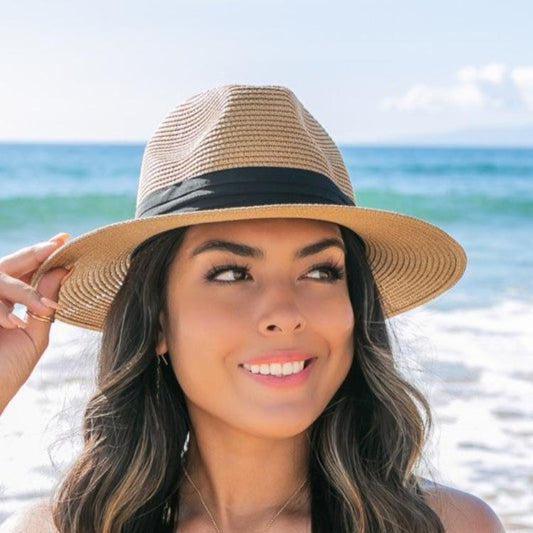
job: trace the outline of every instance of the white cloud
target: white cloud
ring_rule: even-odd
[[[533,110],[533,67],[516,67],[511,72],[511,78],[515,85],[524,103],[529,109]]]
[[[423,84],[418,84],[412,87],[405,95],[398,98],[387,98],[382,101],[380,108],[385,111],[394,109],[401,110],[419,110],[436,111],[448,108],[460,108],[464,109],[481,108],[492,106],[497,107],[501,106],[501,101],[487,97],[475,83],[468,82],[459,84],[451,87],[433,87]]]
[[[470,83],[478,81],[487,82],[494,84],[501,84],[503,80],[506,69],[505,65],[498,63],[490,63],[482,67],[478,68],[471,66],[462,67],[457,73],[457,77],[460,83]]]
[[[438,111],[450,109],[466,110],[471,109],[503,108],[507,99],[511,98],[509,84],[513,83],[520,94],[523,102],[528,107],[533,109],[533,67],[522,67],[513,69],[509,81],[508,69],[504,64],[494,62],[478,67],[468,65],[460,68],[456,74],[457,82],[448,86],[432,86],[421,83],[413,85],[404,95],[397,97],[388,97],[382,100],[379,107],[382,111],[398,110],[403,111],[421,110],[426,111]]]

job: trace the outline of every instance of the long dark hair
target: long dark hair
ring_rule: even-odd
[[[154,352],[160,328],[159,315],[167,306],[165,289],[169,267],[183,240],[187,228],[178,228],[154,236],[144,242],[132,253],[128,273],[106,317],[98,360],[97,387],[86,408],[83,426],[84,447],[59,486],[53,500],[54,522],[61,533],[171,533],[175,530],[180,514],[179,488],[183,474],[180,460],[190,426],[184,395],[171,367],[160,364]],[[421,460],[424,444],[431,428],[431,410],[423,395],[403,378],[396,367],[380,295],[368,264],[363,240],[351,230],[340,226],[346,249],[346,269],[349,294],[355,317],[355,354],[348,375],[309,432],[311,447],[310,461],[312,533],[444,533],[444,527],[438,517],[425,501],[415,470]]]

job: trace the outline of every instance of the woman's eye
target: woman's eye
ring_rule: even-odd
[[[330,282],[338,280],[344,278],[344,269],[331,263],[324,263],[326,264],[314,265],[310,271],[311,272],[318,272],[322,274],[326,273],[325,274],[325,278],[323,275],[313,278],[325,281]]]
[[[249,275],[249,266],[247,265],[243,266],[232,264],[225,265],[213,266],[205,276],[206,281],[213,281],[223,283],[233,283],[237,281],[241,281],[243,279],[243,275]]]
[[[224,265],[213,266],[204,277],[208,281],[212,281],[220,283],[234,283],[240,281],[244,281],[247,276],[249,277],[250,269],[249,265],[226,264]],[[344,269],[332,263],[326,263],[322,264],[314,264],[308,272],[307,276],[315,280],[329,282],[333,282],[338,280],[344,278]],[[318,276],[311,273],[318,272]]]

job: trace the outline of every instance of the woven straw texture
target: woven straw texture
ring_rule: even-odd
[[[390,317],[431,300],[455,284],[465,269],[466,257],[462,247],[441,229],[419,219],[382,210],[342,205],[300,204],[280,204],[267,206],[239,207],[162,215],[128,220],[97,229],[74,239],[52,254],[33,276],[31,284],[35,286],[46,271],[59,266],[75,266],[75,270],[60,290],[59,301],[64,309],[55,313],[58,320],[90,329],[101,330],[109,307],[128,270],[130,252],[146,238],[169,229],[194,224],[256,218],[302,218],[322,220],[344,225],[358,233],[366,241],[369,262],[383,297],[386,315]],[[141,169],[137,199],[137,206],[152,192],[209,172],[236,167],[269,166],[306,169],[318,172],[332,180],[338,188],[355,201],[355,195],[340,152],[331,138],[288,88],[277,86],[225,85],[194,96],[177,107],[164,119],[146,146]]]
[[[331,178],[340,189],[355,202],[354,193],[343,159],[336,145],[324,129],[311,115],[289,89],[281,86],[250,86],[228,85],[207,91],[191,98],[171,112],[162,122],[148,144],[144,154],[137,198],[137,206],[153,191],[213,171],[239,167],[262,166],[297,168],[315,171]]]

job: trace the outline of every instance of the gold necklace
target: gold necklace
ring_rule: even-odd
[[[184,471],[188,479],[198,494],[199,497],[204,508],[211,520],[215,528],[218,533],[222,533],[221,529],[218,526],[213,516],[203,498],[199,490],[192,480],[187,470],[183,464]],[[269,522],[264,530],[265,533],[270,527],[274,521],[281,513],[296,495],[304,486],[308,482],[306,477],[301,484],[280,509]]]

